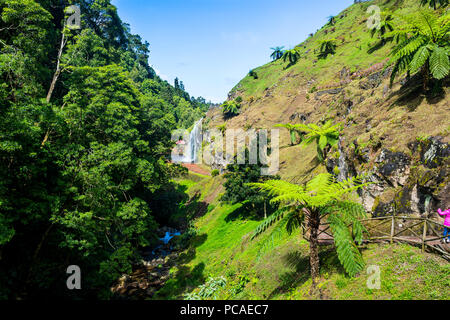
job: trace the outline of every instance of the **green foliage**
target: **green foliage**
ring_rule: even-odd
[[[238,115],[241,107],[240,103],[239,103],[235,100],[233,101],[227,101],[223,103],[222,108],[223,113],[227,119],[235,116]]]
[[[394,30],[394,28],[393,19],[394,19],[392,14],[388,12],[382,12],[381,14],[381,18],[382,18],[378,27],[371,30],[371,36],[373,37],[377,34],[379,35],[378,36],[382,38],[387,32],[390,32]]]
[[[328,24],[333,26],[334,25],[336,24],[336,17],[334,16],[329,16],[328,19]]]
[[[288,124],[278,124],[274,126],[278,128],[285,128],[290,131],[289,132],[291,140],[291,145],[294,145],[298,143],[298,137],[296,136],[299,136],[301,141],[303,138],[304,132],[302,131],[301,130],[298,125]]]
[[[374,28],[371,30],[371,34],[372,38],[376,35],[380,38],[380,42],[373,44],[375,45],[369,45],[369,48],[368,53],[371,54],[385,45],[388,41],[392,41],[394,39],[390,38],[386,38],[385,35],[386,33],[394,31],[394,18],[391,12],[382,12],[381,15],[381,20],[378,27]]]
[[[238,164],[237,157],[235,159],[234,163],[227,166],[225,176],[224,174],[225,182],[224,181],[225,192],[220,200],[234,204],[240,203],[244,203],[246,210],[250,213],[258,213],[260,216],[263,213],[267,195],[263,192],[260,192],[249,186],[248,183],[261,182],[270,179],[278,179],[278,177],[268,176],[262,176],[261,171],[263,166],[259,163],[255,164],[249,164],[249,154],[247,149],[245,152],[245,164]],[[272,206],[267,206],[266,210],[272,212],[273,210]]]
[[[225,134],[226,130],[226,125],[224,122],[224,124],[217,126],[217,128],[222,134],[223,135]]]
[[[251,77],[256,80],[258,79],[258,75],[256,71],[252,70],[250,70],[249,75]]]
[[[415,73],[422,70],[424,77],[424,87],[428,86],[430,76],[435,79],[440,80],[448,76],[450,69],[449,50],[450,14],[447,13],[440,16],[432,10],[424,9],[416,13],[407,15],[398,15],[398,18],[405,23],[397,26],[395,30],[386,34],[385,37],[397,39],[397,45],[393,48],[391,64],[393,65],[393,71],[391,77],[391,85],[398,73],[405,71]]]

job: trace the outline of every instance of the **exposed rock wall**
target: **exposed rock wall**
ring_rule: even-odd
[[[342,168],[360,168],[363,163],[369,160],[372,164],[368,171],[367,168],[356,170],[355,174],[366,174],[373,184],[368,187],[360,194],[363,204],[368,212],[372,212],[373,216],[400,214],[432,215],[439,208],[445,209],[450,208],[450,180],[449,176],[450,162],[450,151],[449,144],[442,142],[440,137],[430,137],[425,139],[413,141],[408,144],[410,154],[383,149],[373,158],[362,158],[354,153],[346,151],[341,146],[338,159],[330,159],[327,164],[328,171],[335,174],[338,178],[343,178]]]

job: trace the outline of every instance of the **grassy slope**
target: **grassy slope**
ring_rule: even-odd
[[[249,221],[241,217],[240,205],[222,205],[215,196],[206,214],[195,221],[198,233],[192,242],[191,247],[181,255],[179,265],[171,270],[172,277],[155,298],[182,298],[182,294],[190,292],[203,283],[210,277],[224,276],[227,280],[227,286],[216,293],[217,299],[304,299],[319,298],[308,295],[311,283],[309,275],[308,244],[299,233],[290,235],[273,229],[252,242],[249,237],[260,221]],[[381,269],[381,290],[369,290],[366,285],[368,275],[364,273],[353,279],[347,277],[338,262],[337,257],[330,248],[323,248],[321,254],[321,286],[324,299],[449,299],[450,291],[450,264],[439,257],[431,254],[421,254],[420,249],[406,245],[369,245],[362,248],[363,255],[367,265],[378,265]],[[221,183],[221,177],[213,178],[205,177],[196,183],[188,179],[180,183],[189,186],[188,192],[192,195],[203,189],[201,200],[216,192]]]

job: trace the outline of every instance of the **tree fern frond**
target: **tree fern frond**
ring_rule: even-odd
[[[336,246],[336,250],[340,261],[347,273],[352,277],[359,273],[364,267],[364,262],[360,253],[354,242],[354,240],[347,226],[337,215],[333,214],[328,217],[328,221],[334,237],[334,241]]]

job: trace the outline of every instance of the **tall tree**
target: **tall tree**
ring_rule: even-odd
[[[361,244],[365,230],[360,220],[367,215],[362,205],[348,200],[346,196],[366,185],[361,183],[361,178],[352,178],[342,182],[336,182],[331,174],[320,174],[304,185],[296,185],[280,180],[271,180],[261,183],[253,183],[249,185],[265,191],[272,197],[271,203],[280,203],[280,209],[273,214],[256,229],[253,237],[257,236],[268,229],[272,225],[276,223],[284,225],[290,234],[306,221],[309,236],[310,254],[310,266],[312,282],[312,290],[316,289],[317,281],[320,276],[319,269],[319,229],[322,222],[326,221],[330,224],[339,260],[349,275],[354,276],[363,269],[364,262],[355,242]]]
[[[221,201],[228,202],[233,204],[242,203],[248,214],[255,214],[261,216],[274,212],[274,207],[267,204],[267,193],[255,189],[248,185],[250,183],[254,183],[266,181],[272,179],[279,179],[279,177],[271,176],[261,176],[261,170],[262,166],[261,163],[253,164],[249,164],[249,152],[247,148],[245,151],[245,164],[237,164],[237,157],[235,157],[235,162],[226,167],[226,172],[224,176],[225,180],[224,186],[225,188],[225,192],[221,198]]]

